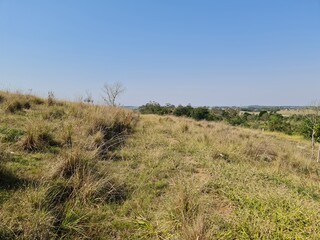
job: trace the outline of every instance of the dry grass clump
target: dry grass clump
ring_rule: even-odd
[[[130,194],[130,191],[126,185],[117,183],[115,180],[110,179],[106,178],[108,179],[103,179],[99,181],[98,180],[95,187],[92,192],[91,190],[90,197],[92,202],[97,203],[120,204],[127,200]]]
[[[24,135],[21,139],[19,143],[20,148],[25,151],[32,152],[45,150],[46,148],[54,146],[59,146],[59,142],[55,140],[53,135],[48,127],[39,125],[36,121],[35,123],[30,123],[30,124],[27,128]]]
[[[73,149],[73,151],[69,153],[64,153],[59,157],[57,165],[53,171],[52,178],[54,179],[58,178],[69,179],[75,176],[82,178],[86,175],[90,174],[91,171],[94,171],[93,166],[95,161],[94,159],[94,155],[91,155],[83,153],[80,149]]]
[[[89,107],[86,113],[86,118],[89,126],[88,133],[92,140],[89,144],[90,147],[98,149],[98,153],[102,158],[106,158],[109,152],[113,150],[123,143],[130,132],[131,132],[137,121],[137,116],[133,112],[122,109],[114,108],[107,108]]]
[[[67,124],[69,125],[64,125],[63,127],[62,136],[61,134],[62,145],[66,147],[72,147],[73,145],[74,133],[74,129],[72,124]]]
[[[263,142],[265,141],[260,142],[254,141],[248,141],[247,146],[246,144],[244,153],[248,156],[250,160],[254,160],[265,161],[270,162],[276,160],[276,159],[278,156],[278,154],[270,144],[271,143]]]
[[[89,208],[93,205],[106,204],[110,204],[114,203],[119,204],[126,200],[127,194],[127,189],[120,185],[110,178],[105,171],[103,172],[99,169],[97,160],[94,154],[84,152],[79,149],[73,149],[73,151],[68,153],[63,153],[58,160],[58,163],[54,169],[48,181],[44,197],[42,201],[41,206],[48,211],[54,216],[54,231],[60,238],[69,235],[72,239],[76,236],[83,236],[80,238],[91,238],[86,236],[87,232],[85,230],[90,223],[84,223],[81,226],[80,222],[85,220],[83,215],[75,216],[74,214],[80,209]],[[70,214],[73,216],[71,219]],[[73,225],[72,229],[69,228]]]
[[[86,154],[77,149],[70,153],[66,153],[61,156],[59,162],[55,168],[52,175],[52,179],[61,183],[62,182],[67,183],[68,187],[65,189],[71,189],[77,198],[81,199],[83,203],[91,201],[97,203],[101,202],[108,203],[121,203],[127,198],[128,192],[127,188],[121,184],[117,184],[115,180],[108,176],[107,168],[103,173],[99,169],[95,154],[93,153]]]
[[[20,100],[12,100],[14,101],[7,102],[5,106],[4,105],[4,109],[6,112],[15,113],[19,111],[21,111],[25,109],[30,109],[31,106],[29,102],[25,102]]]
[[[46,211],[39,206],[39,202],[43,196],[43,192],[39,189],[24,189],[16,192],[10,201],[5,202],[1,207],[7,211],[2,211],[0,215],[0,239],[54,239],[57,237],[54,231],[54,218]]]
[[[48,109],[48,111],[44,112],[43,115],[43,119],[48,120],[53,120],[57,119],[61,120],[65,115],[66,117],[66,113],[64,108],[62,107],[55,106],[53,107]]]
[[[38,97],[30,95],[26,95],[19,93],[13,93],[1,92],[0,102],[2,105],[3,110],[8,113],[15,113],[20,112],[26,109],[30,109],[33,105],[42,105],[44,102],[44,100]]]
[[[204,212],[203,206],[200,205],[199,196],[192,187],[192,182],[187,185],[181,186],[177,186],[178,192],[176,193],[175,200],[177,202],[171,203],[174,208],[171,214],[174,218],[173,220],[177,231],[181,232],[181,239],[195,239],[204,240],[212,238],[208,224],[208,219],[206,219],[206,215]]]
[[[0,123],[1,146],[0,147],[0,239],[98,239],[115,232],[110,228],[113,209],[124,205],[130,198],[132,192],[131,185],[125,182],[123,178],[111,171],[108,164],[113,161],[101,161],[104,155],[112,155],[132,131],[137,121],[136,114],[123,109],[75,103],[64,103],[54,99],[50,102],[20,94],[1,93],[5,98],[0,110],[3,114]],[[4,109],[8,104],[17,100],[20,104],[13,108],[12,112],[22,111],[24,114],[11,114]],[[25,107],[22,102],[30,102],[31,111],[24,111]]]

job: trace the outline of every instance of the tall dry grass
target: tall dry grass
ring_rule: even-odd
[[[109,204],[121,204],[129,197],[130,190],[108,170],[106,159],[112,160],[112,152],[122,145],[133,129],[139,117],[135,113],[124,109],[90,105],[81,103],[62,102],[55,99],[45,100],[35,97],[1,92],[1,99],[0,110],[4,116],[0,121],[0,136],[2,140],[0,170],[1,175],[0,194],[0,239],[54,239],[58,238],[77,239],[90,239],[101,230],[98,224],[93,227],[91,221],[86,217],[86,213]],[[101,140],[95,140],[97,133],[101,133]],[[17,137],[9,137],[13,132]]]

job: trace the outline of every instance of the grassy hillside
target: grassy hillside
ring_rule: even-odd
[[[320,190],[319,185],[320,175],[319,166],[310,160],[310,144],[303,139],[284,135],[234,127],[221,123],[198,122],[183,118],[146,115],[139,117],[130,111],[114,108],[97,107],[81,104],[42,100],[34,97],[2,93],[0,128],[1,143],[0,174],[0,239],[208,239],[319,239]],[[8,106],[15,105],[20,102],[21,108],[12,111]]]

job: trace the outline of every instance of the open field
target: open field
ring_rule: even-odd
[[[282,110],[278,111],[278,113],[284,116],[301,115],[305,116],[303,115],[315,114],[315,111],[310,109],[291,109],[287,110]]]
[[[320,191],[319,187],[320,175],[319,164],[310,160],[310,143],[302,138],[278,133],[235,127],[222,123],[199,121],[171,116],[137,115],[131,111],[115,108],[97,107],[90,105],[44,100],[33,97],[2,93],[0,128],[1,145],[0,172],[0,239],[196,239],[320,239]]]

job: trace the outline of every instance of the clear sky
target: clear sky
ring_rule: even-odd
[[[254,104],[269,105],[305,105],[320,97],[320,0],[314,0],[125,0],[103,0],[99,1],[75,0],[53,0],[49,1],[37,0],[0,0],[0,88],[26,91],[30,89],[38,95],[46,96],[48,91],[54,91],[57,97],[62,98],[75,99],[89,91],[96,99],[100,98],[102,85],[106,82],[121,81],[127,90],[120,100],[122,105],[140,105],[152,100],[163,103],[202,105],[236,105],[241,106]]]

